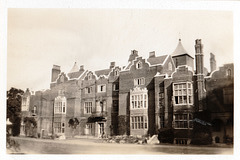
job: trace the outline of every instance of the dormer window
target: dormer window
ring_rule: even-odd
[[[89,73],[88,76],[88,80],[92,80],[92,73]]]
[[[137,69],[141,69],[142,67],[142,62],[139,61],[136,65],[136,67]]]
[[[119,70],[117,68],[114,72],[114,76],[119,76]]]

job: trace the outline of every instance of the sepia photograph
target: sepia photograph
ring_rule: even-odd
[[[234,156],[234,131],[234,12],[230,10],[208,10],[140,8],[51,8],[14,8],[7,8],[7,35],[6,73],[6,126],[6,155],[68,155],[72,154],[83,155],[225,155]]]

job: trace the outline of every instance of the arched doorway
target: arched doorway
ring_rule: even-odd
[[[225,132],[224,129],[224,124],[222,120],[218,119],[214,119],[212,122],[212,134],[213,142],[216,143],[223,143],[225,133],[223,132]]]

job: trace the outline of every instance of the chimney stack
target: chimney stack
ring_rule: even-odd
[[[212,72],[216,70],[216,64],[215,55],[212,53],[210,53],[210,72]]]
[[[153,52],[149,52],[149,58],[154,58],[155,56],[155,51],[151,51]]]
[[[110,65],[110,69],[115,67],[115,62],[111,62]]]
[[[195,42],[195,52],[196,52],[195,56],[196,70],[196,74],[203,74],[204,72],[203,68],[204,69],[203,55],[204,57],[203,52],[203,44],[201,43],[201,39],[196,39]]]
[[[60,66],[56,65],[53,65],[52,72],[51,82],[57,81],[55,80],[57,79],[59,74],[61,73]]]
[[[81,65],[80,67],[80,71],[84,71],[84,65]]]
[[[201,39],[197,39],[195,42],[195,50],[196,52],[195,57],[196,69],[196,73],[197,87],[196,85],[197,93],[197,97],[196,106],[198,109],[198,111],[202,111],[206,109],[205,99],[206,99],[205,85],[204,78],[204,71],[203,52],[203,46],[201,42]]]
[[[138,58],[138,51],[136,50],[131,50],[131,55],[129,57],[128,62],[129,62],[133,61],[137,56]]]

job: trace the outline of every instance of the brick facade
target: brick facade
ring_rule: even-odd
[[[110,62],[110,68],[96,71],[85,71],[82,65],[79,70],[75,62],[72,70],[68,74],[61,72],[60,67],[54,65],[52,71],[52,78],[50,86],[50,90],[43,91],[39,91],[32,95],[28,90],[24,95],[23,98],[29,97],[29,101],[28,110],[23,111],[23,116],[32,116],[36,118],[38,124],[37,128],[37,132],[43,134],[58,134],[68,137],[79,135],[84,135],[100,137],[106,135],[153,135],[164,129],[172,129],[174,136],[174,143],[181,144],[189,144],[193,136],[194,127],[198,113],[205,111],[210,112],[210,120],[212,125],[212,138],[217,141],[224,142],[228,139],[233,138],[233,64],[227,64],[217,70],[206,73],[203,61],[203,53],[201,40],[196,40],[195,51],[196,49],[195,60],[196,71],[194,71],[194,58],[185,51],[180,39],[176,49],[171,55],[156,56],[154,52],[150,52],[148,58],[139,57],[137,50],[132,50],[128,60],[128,64],[124,67],[115,66],[114,62]],[[75,129],[69,126],[69,119],[78,118],[79,124]],[[211,52],[211,68],[215,68],[215,57]],[[58,107],[59,104],[61,113],[56,113],[54,108]],[[34,105],[37,109],[36,113],[32,114]],[[209,119],[202,119],[203,122]],[[60,104],[56,99],[58,97]]]

